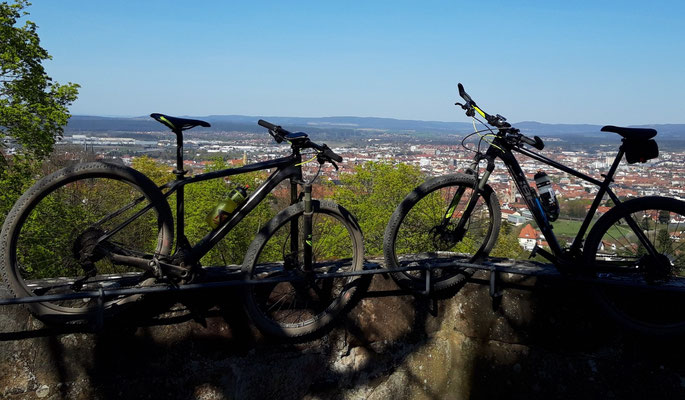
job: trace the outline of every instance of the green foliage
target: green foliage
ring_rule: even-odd
[[[422,182],[425,178],[417,167],[403,164],[394,165],[387,162],[368,162],[361,165],[356,166],[354,172],[342,174],[340,178],[342,185],[335,188],[333,196],[334,200],[350,211],[359,221],[364,237],[366,254],[371,255],[380,255],[383,251],[383,234],[389,219],[397,205],[401,202],[403,198]]]
[[[133,158],[132,167],[145,175],[153,181],[158,186],[160,186],[176,178],[175,177],[172,172],[171,168],[165,166],[154,159],[147,156]]]
[[[561,203],[561,213],[562,215],[574,218],[584,218],[587,213],[586,206],[591,204],[592,200],[579,199],[577,200],[571,200]]]
[[[506,220],[503,220],[501,223],[500,234],[508,235],[509,234],[513,231],[513,224]]]
[[[17,240],[17,259],[22,266],[21,273],[24,278],[31,279],[61,276],[77,276],[82,275],[84,267],[79,258],[82,250],[87,252],[88,246],[96,238],[118,226],[144,208],[147,204],[136,200],[142,195],[133,186],[117,180],[100,178],[85,178],[59,187],[47,194],[35,206],[27,216]],[[110,242],[131,251],[149,254],[155,251],[159,235],[154,212],[148,211],[114,233]],[[93,261],[99,273],[119,273],[135,271],[136,269],[114,264],[108,257],[95,257]]]
[[[234,185],[249,186],[248,193],[256,188],[266,179],[266,175],[262,172],[253,173],[230,176],[231,184],[228,184],[221,179],[216,179],[185,185],[185,215],[186,219],[185,230],[186,235],[191,243],[195,243],[212,230],[206,220],[207,216],[230,191]],[[217,265],[238,264],[242,263],[248,247],[260,229],[279,211],[274,205],[273,195],[269,195],[200,261],[205,265]],[[229,166],[221,159],[216,159],[209,166],[207,172],[225,169]],[[175,196],[169,199],[173,211],[175,208]]]
[[[27,20],[20,26],[20,20],[29,14],[23,10],[31,4],[24,0],[17,0],[13,2],[0,2],[0,139],[13,138],[19,145],[18,154],[9,159],[0,148],[0,184],[4,191],[0,198],[0,215],[5,216],[18,196],[29,184],[38,167],[39,161],[49,155],[53,148],[56,138],[62,135],[64,126],[69,118],[68,106],[77,98],[79,86],[71,83],[62,85],[52,81],[45,71],[42,62],[51,58],[48,52],[41,47],[36,24]]]
[[[497,241],[493,249],[490,253],[491,256],[496,257],[510,258],[514,259],[521,258],[524,253],[524,251],[519,243],[516,231],[510,227],[508,223],[505,221],[500,228],[500,230]]]
[[[0,226],[4,221],[5,217],[15,202],[25,190],[29,188],[34,176],[39,171],[37,163],[20,156],[14,156],[12,164],[12,168],[4,171],[4,173],[0,173],[0,200]]]
[[[667,228],[659,230],[656,237],[656,247],[659,252],[663,254],[674,255],[673,240],[671,239]]]

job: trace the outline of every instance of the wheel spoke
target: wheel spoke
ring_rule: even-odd
[[[473,180],[457,175],[437,178],[425,183],[421,189],[413,192],[398,206],[398,210],[406,210],[404,215],[395,214],[389,225],[394,242],[385,244],[386,266],[391,267],[399,267],[406,256],[414,260],[418,258],[440,258],[453,257],[458,254],[470,261],[489,252],[494,244],[495,236],[499,230],[499,216],[495,217],[496,198],[488,189],[478,196],[467,220],[463,221],[464,231],[457,236],[456,229],[473,197]],[[440,269],[432,271],[435,291],[460,283],[464,278],[463,272],[457,269]],[[423,290],[425,286],[425,275],[421,270],[396,273],[392,275],[400,285],[414,289]],[[453,209],[450,205],[457,192],[463,194]],[[446,214],[450,213],[449,224],[443,225]],[[415,193],[423,193],[422,197],[415,197]]]
[[[82,164],[77,172],[59,173],[45,178],[29,190],[35,200],[26,203],[19,214],[12,214],[14,218],[21,218],[22,222],[12,234],[12,254],[7,257],[9,264],[2,267],[15,269],[17,280],[13,284],[16,292],[28,295],[65,294],[114,286],[133,286],[148,279],[140,270],[129,266],[113,263],[108,256],[111,243],[134,254],[169,254],[171,243],[167,240],[161,240],[163,232],[171,233],[170,225],[164,225],[168,230],[160,230],[160,205],[151,203],[149,193],[158,189],[151,184],[141,187],[133,178],[129,169],[100,163]],[[29,307],[40,317],[46,314],[58,316],[62,315],[76,317],[92,314],[94,302],[86,300],[58,301],[35,303]],[[99,243],[97,238],[149,204],[154,212],[147,212],[116,233],[113,241]],[[80,288],[71,284],[84,277],[89,271],[98,275],[85,281]],[[105,304],[106,308],[120,300],[114,299]],[[40,191],[42,187],[50,188],[44,192]]]
[[[357,238],[355,228],[332,206],[325,202],[312,202],[316,205],[312,219],[312,258],[311,272],[303,271],[304,263],[304,221],[301,204],[289,207],[280,214],[265,228],[269,231],[266,235],[250,273],[254,280],[265,278],[259,273],[266,264],[277,265],[282,272],[280,276],[292,273],[293,279],[265,289],[260,289],[260,285],[246,289],[246,307],[258,328],[264,332],[276,336],[288,336],[307,337],[315,334],[330,324],[335,316],[346,309],[346,305],[351,303],[351,298],[346,292],[354,293],[362,280],[369,281],[358,276],[317,279],[310,274],[343,272],[361,269],[363,265],[361,255],[358,251],[361,235]],[[290,229],[292,221],[298,224],[298,253],[291,253],[291,239]]]

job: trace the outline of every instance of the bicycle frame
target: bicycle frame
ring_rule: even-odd
[[[474,190],[473,196],[477,196],[479,190],[483,189],[491,173],[494,169],[494,158],[500,158],[504,163],[519,192],[522,196],[535,221],[548,243],[552,254],[538,247],[534,251],[557,265],[564,262],[575,261],[579,259],[582,251],[583,239],[602,200],[606,193],[614,203],[616,207],[621,207],[622,202],[613,192],[610,187],[619,164],[624,154],[623,144],[619,147],[619,151],[608,172],[601,181],[573,169],[530,150],[510,143],[503,137],[498,135],[493,139],[484,156],[480,152],[476,155],[472,168],[475,172],[480,161],[484,159],[488,162],[485,173],[479,179],[478,190]],[[570,248],[566,251],[562,248],[553,232],[552,226],[545,213],[536,190],[530,186],[519,164],[512,151],[515,151],[599,187],[598,191],[584,220]],[[651,255],[658,254],[652,244],[646,237],[632,217],[626,218],[628,224]],[[470,213],[468,206],[464,213],[467,217]],[[460,225],[467,219],[462,218]],[[475,201],[469,202],[475,204]]]
[[[173,171],[177,179],[161,186],[159,190],[168,189],[163,195],[166,200],[176,191],[176,248],[174,253],[171,257],[178,266],[160,262],[153,255],[154,259],[135,257],[118,254],[111,254],[112,259],[118,262],[147,269],[156,268],[155,263],[171,270],[177,269],[176,274],[183,276],[187,275],[187,267],[194,265],[205,255],[269,194],[275,187],[285,180],[290,179],[290,204],[294,204],[299,200],[297,184],[304,184],[306,193],[308,187],[311,194],[311,185],[302,181],[301,155],[299,148],[293,147],[293,153],[289,156],[267,161],[247,165],[237,168],[231,168],[197,175],[190,177],[185,177],[186,171],[178,169]],[[195,244],[191,246],[184,233],[185,216],[184,211],[184,186],[188,184],[273,168],[277,169],[232,213],[230,218],[211,231]],[[104,241],[152,208],[152,203],[142,209],[122,223],[99,238],[99,242]],[[141,198],[103,218],[103,221],[118,214],[142,200]],[[297,224],[292,224],[291,229],[291,235],[296,238],[298,234]],[[298,240],[291,240],[291,252],[297,252]],[[303,250],[311,252],[309,244],[305,242]],[[178,165],[182,166],[181,151],[178,155]],[[305,269],[311,267],[311,262],[305,262]]]
[[[163,196],[167,198],[177,191],[176,204],[177,208],[176,235],[176,254],[183,250],[183,263],[192,264],[198,261],[205,255],[247,215],[278,185],[288,178],[291,182],[291,205],[298,201],[297,186],[302,180],[301,158],[299,150],[295,150],[293,154],[287,157],[251,164],[242,167],[226,169],[197,175],[188,178],[184,177],[170,183],[168,191]],[[244,203],[225,221],[206,235],[194,245],[190,246],[184,233],[184,196],[183,189],[185,185],[198,182],[268,169],[277,168],[254,192],[250,194]]]

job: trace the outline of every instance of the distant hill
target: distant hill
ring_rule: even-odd
[[[437,137],[456,134],[460,136],[473,130],[472,123],[410,120],[404,120],[388,118],[342,116],[334,117],[313,118],[301,117],[252,116],[234,115],[210,115],[211,116],[188,117],[204,120],[212,124],[211,128],[194,128],[192,132],[196,134],[219,132],[265,132],[257,123],[260,118],[278,124],[291,131],[306,131],[341,138],[368,137],[382,135],[416,135]],[[66,129],[66,134],[93,133],[112,134],[116,132],[139,133],[151,133],[169,131],[166,127],[146,116],[130,118],[87,116],[74,115],[70,120]],[[512,124],[526,134],[561,138],[576,137],[601,138],[611,135],[600,131],[601,125],[579,124],[548,124],[531,121],[525,121]],[[650,127],[658,130],[660,139],[685,140],[685,124],[661,124],[657,125],[642,125],[638,127]]]

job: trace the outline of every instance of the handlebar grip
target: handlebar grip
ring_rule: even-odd
[[[260,119],[259,121],[258,119],[258,125],[259,125],[270,130],[276,130],[281,127],[270,123],[264,120]]]
[[[532,139],[524,135],[521,135],[521,141],[534,147],[539,150],[543,150],[544,148],[544,144],[542,140],[539,136],[534,136],[534,138]]]
[[[337,162],[341,162],[343,161],[343,157],[337,154],[331,150],[329,149],[325,149],[323,152],[324,155],[332,160]]]
[[[466,102],[475,104],[475,103],[470,96],[466,93],[464,88],[462,84],[460,83],[458,83],[458,88],[459,94]]]

